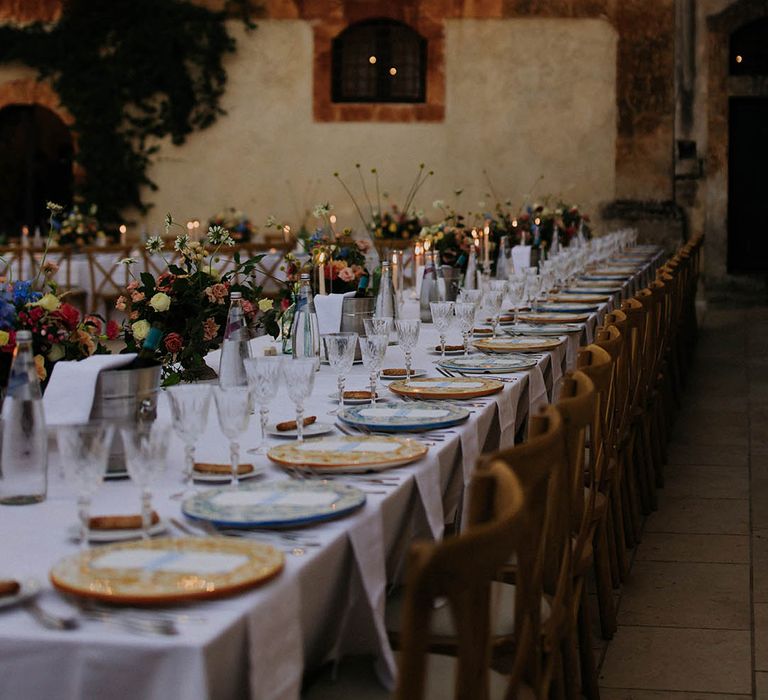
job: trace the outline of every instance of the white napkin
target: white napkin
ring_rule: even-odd
[[[343,302],[346,297],[354,297],[355,292],[349,292],[344,294],[315,295],[314,300],[315,308],[318,319],[318,325],[320,334],[338,333],[341,327]]]
[[[98,376],[102,370],[117,368],[130,364],[137,355],[130,353],[119,355],[95,355],[79,361],[60,361],[54,364],[53,370],[43,398],[43,403],[47,426],[84,424],[89,422]]]
[[[532,247],[530,246],[519,245],[513,247],[511,252],[512,254],[512,261],[515,272],[520,273],[524,267],[530,267],[531,261],[531,255]]]

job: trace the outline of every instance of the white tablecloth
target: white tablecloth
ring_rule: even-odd
[[[297,699],[303,671],[348,652],[378,655],[384,679],[395,671],[384,628],[384,597],[388,584],[401,578],[408,546],[413,537],[441,537],[443,524],[454,519],[474,463],[481,452],[511,445],[524,429],[529,412],[546,400],[572,353],[568,353],[566,338],[554,352],[544,353],[533,370],[515,375],[499,395],[478,400],[469,421],[455,428],[418,463],[388,471],[386,477],[399,479],[396,487],[351,481],[368,492],[365,507],[348,517],[306,529],[323,546],[309,549],[300,557],[287,553],[285,571],[265,586],[229,599],[191,605],[179,610],[181,635],[175,637],[133,636],[102,622],[84,622],[78,631],[55,632],[42,629],[22,608],[0,610],[0,697],[75,699],[87,697],[199,700],[215,698]],[[49,497],[44,503],[21,507],[0,507],[0,577],[35,578],[47,585],[40,604],[61,606],[61,600],[47,582],[47,573],[54,561],[78,550],[66,533],[75,521],[74,494],[63,479],[55,454],[51,456]],[[182,445],[170,429],[171,457],[164,480],[156,487],[154,505],[162,516],[183,519],[177,494],[182,493]],[[110,482],[101,487],[94,505],[95,512],[138,512],[138,492],[130,482]],[[337,380],[328,367],[322,367],[305,410],[328,422]],[[205,434],[200,438],[197,457],[202,461],[227,461],[228,449],[212,408]],[[272,405],[271,420],[292,418],[292,406],[282,386]],[[347,389],[366,388],[368,375],[357,365],[347,380]],[[424,368],[435,377],[434,357],[422,350],[415,353],[414,366]],[[254,457],[254,464],[265,467],[269,479],[288,478],[264,457]],[[388,348],[384,366],[403,366],[402,352],[395,346]],[[241,444],[245,450],[260,441],[256,418]],[[432,327],[422,329],[421,348],[438,343]],[[167,401],[161,396],[158,420],[169,421]],[[270,341],[263,338],[255,341],[255,350]]]

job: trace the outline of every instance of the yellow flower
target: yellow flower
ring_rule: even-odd
[[[220,277],[220,272],[215,268],[211,265],[203,266],[202,271],[212,278],[218,280]]]
[[[150,300],[149,305],[158,312],[163,312],[168,310],[171,304],[171,298],[166,294],[162,292],[157,292],[159,293],[154,294]]]
[[[388,228],[391,233],[393,233],[397,231],[397,226],[395,223],[391,223]]]
[[[34,355],[34,359],[37,375],[39,380],[44,381],[47,377],[47,372],[45,366],[45,361],[42,355]]]
[[[53,363],[58,361],[62,359],[65,355],[64,348],[59,344],[54,344],[48,354],[48,360]]]
[[[10,339],[10,334],[6,331],[0,331],[0,346],[4,346],[7,345]]]
[[[61,303],[57,296],[51,293],[47,293],[37,301],[34,305],[40,306],[42,308],[46,311],[50,312],[54,311],[59,308]]]
[[[258,301],[258,307],[260,311],[265,312],[271,310],[273,307],[273,299],[265,298]]]
[[[136,340],[141,341],[145,339],[148,334],[151,327],[148,321],[144,320],[140,320],[135,322],[131,325],[132,334]]]

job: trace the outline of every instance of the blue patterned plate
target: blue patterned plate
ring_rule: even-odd
[[[452,426],[464,421],[471,415],[467,409],[443,402],[421,402],[412,404],[400,405],[392,404],[385,407],[358,406],[346,408],[338,414],[340,420],[352,426],[368,428],[372,430],[393,432],[430,430]]]
[[[599,308],[599,304],[581,303],[568,303],[546,302],[535,305],[533,312],[571,313],[578,313],[595,311]]]
[[[568,288],[560,290],[560,294],[577,295],[575,296],[586,294],[607,294],[612,295],[622,291],[622,287],[608,286],[590,286],[585,282],[583,287],[582,285],[572,288]]]
[[[308,479],[303,481],[287,480],[237,488],[218,488],[200,492],[183,502],[181,511],[191,519],[208,521],[218,526],[247,528],[252,527],[288,527],[324,521],[346,514],[362,506],[366,499],[365,494],[355,487],[339,483],[322,482]]]
[[[559,336],[575,332],[581,332],[584,324],[578,323],[556,324],[534,324],[520,323],[509,331],[512,334],[527,336]]]
[[[489,374],[518,372],[530,369],[537,365],[537,360],[529,357],[508,355],[502,356],[492,356],[479,354],[438,362],[439,366],[449,370],[461,373],[485,373]]]
[[[630,278],[632,274],[601,274],[599,275],[584,275],[579,279],[587,281],[624,281]]]

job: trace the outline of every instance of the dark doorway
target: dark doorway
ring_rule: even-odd
[[[768,221],[766,217],[768,202],[768,109],[768,98],[731,98],[729,102],[729,158],[728,223],[728,272],[768,272]]]
[[[31,234],[36,226],[40,226],[44,235],[47,222],[46,201],[52,201],[66,206],[72,202],[73,186],[72,160],[73,156],[72,137],[68,127],[54,112],[38,105],[10,105],[0,110],[0,238],[18,236],[23,226],[29,227]]]

